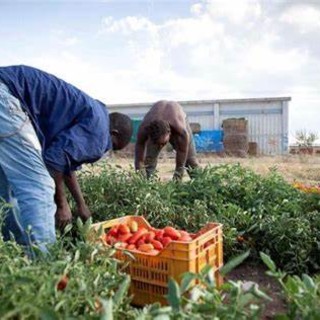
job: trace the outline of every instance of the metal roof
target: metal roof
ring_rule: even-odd
[[[251,98],[229,99],[225,99],[203,100],[176,101],[182,105],[206,104],[223,103],[236,103],[257,102],[262,102],[283,101],[291,101],[291,97],[266,97],[262,98]],[[142,107],[144,106],[146,107],[151,105],[155,103],[156,102],[145,102],[143,103],[136,103],[114,104],[108,104],[108,107],[131,107],[138,106]]]

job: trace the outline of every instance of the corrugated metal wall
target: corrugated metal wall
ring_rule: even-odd
[[[220,104],[220,114],[219,121],[222,125],[222,121],[228,118],[239,118],[243,117],[248,120],[249,138],[249,142],[257,142],[258,146],[258,152],[267,155],[274,155],[283,153],[283,141],[282,118],[282,102],[272,101],[274,102],[239,103],[235,104],[225,103]]]
[[[193,105],[191,104],[185,105],[181,103],[185,112],[186,112],[189,122],[191,122],[200,123],[201,127],[201,130],[213,130],[214,128],[214,111],[212,103],[204,103],[200,105]]]
[[[249,141],[258,143],[258,153],[266,155],[276,155],[288,152],[288,102],[291,98],[269,98],[259,99],[254,99],[221,100],[203,101],[182,101],[180,102],[187,115],[190,122],[200,123],[202,130],[221,130],[223,120],[230,118],[244,118],[248,120],[249,136]],[[152,104],[131,104],[126,105],[110,105],[111,112],[116,111],[125,113],[134,119],[142,119],[144,115],[150,108]]]

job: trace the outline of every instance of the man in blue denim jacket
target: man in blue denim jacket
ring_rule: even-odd
[[[91,163],[97,161],[109,150],[118,150],[126,146],[130,140],[132,132],[132,126],[130,118],[125,115],[118,113],[109,114],[107,108],[101,103],[70,84],[46,72],[27,66],[0,67],[0,197],[14,206],[6,214],[3,227],[3,235],[5,240],[9,239],[11,232],[18,243],[25,245],[36,243],[45,248],[45,243],[51,243],[55,241],[55,220],[58,227],[62,228],[72,220],[71,211],[64,192],[64,183],[68,187],[77,205],[77,215],[86,220],[91,214],[85,202],[74,172],[84,163]],[[31,227],[30,234],[25,231]]]

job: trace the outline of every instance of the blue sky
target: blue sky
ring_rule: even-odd
[[[72,83],[96,98],[108,103],[151,102],[161,99],[188,100],[198,99],[237,98],[291,96],[289,129],[292,138],[296,130],[303,129],[319,132],[320,106],[320,1],[276,0],[188,0],[162,1],[158,0],[126,1],[30,1],[0,0],[0,65],[23,64],[31,65],[52,73]]]

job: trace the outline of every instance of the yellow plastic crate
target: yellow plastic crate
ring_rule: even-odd
[[[123,249],[116,249],[116,258],[122,261],[129,261],[128,265],[125,271],[131,276],[131,283],[130,292],[133,296],[132,303],[139,306],[159,302],[163,305],[168,304],[165,296],[168,292],[168,282],[171,277],[180,283],[182,274],[186,272],[198,273],[207,265],[211,265],[215,273],[216,284],[220,286],[223,281],[219,271],[223,264],[223,254],[222,225],[218,223],[208,223],[205,227],[200,230],[201,235],[189,242],[173,241],[156,256],[150,255],[146,253],[131,252],[135,259],[134,261],[127,255],[123,253]],[[99,223],[93,225],[94,230],[98,231],[101,227],[105,230],[121,223],[126,224],[133,220],[137,222],[140,228],[142,226],[148,229],[152,228],[148,222],[141,216],[126,216],[123,217]]]

